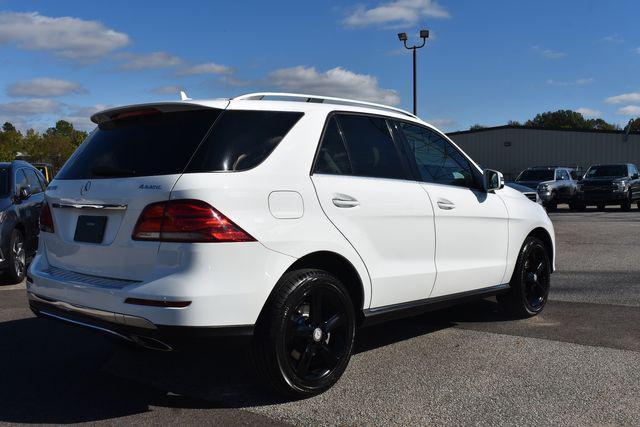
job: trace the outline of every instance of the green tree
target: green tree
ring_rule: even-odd
[[[600,118],[596,119],[586,119],[581,113],[570,110],[558,110],[556,111],[550,111],[536,115],[533,119],[525,122],[525,126],[527,126],[544,129],[579,129],[602,130],[616,130],[620,129],[617,125],[611,124]]]
[[[484,129],[485,127],[484,125],[478,124],[474,124],[468,129],[473,130],[477,130]]]

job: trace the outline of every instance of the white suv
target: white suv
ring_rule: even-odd
[[[98,125],[47,188],[38,253],[29,270],[27,289],[31,307],[38,316],[54,318],[100,331],[149,348],[171,350],[188,341],[223,335],[252,335],[256,361],[267,381],[279,391],[303,397],[331,388],[344,371],[352,354],[355,330],[361,326],[474,298],[496,295],[502,307],[516,316],[531,316],[540,312],[546,303],[554,260],[554,229],[543,208],[504,184],[500,172],[482,170],[445,135],[408,112],[376,104],[310,95],[259,93],[226,100],[166,102],[113,108],[95,114],[91,119]]]

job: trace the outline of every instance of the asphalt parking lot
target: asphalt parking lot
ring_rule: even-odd
[[[34,318],[27,308],[23,285],[0,287],[0,423],[32,423],[241,424],[406,424],[410,423],[508,425],[640,425],[640,211],[636,208],[629,212],[614,210],[575,213],[562,209],[551,214],[556,230],[558,248],[557,271],[553,276],[550,302],[541,316],[525,320],[510,320],[497,313],[495,302],[489,300],[365,329],[357,335],[357,351],[340,383],[327,393],[304,401],[282,401],[259,387],[242,343],[221,342],[212,351],[184,354],[149,353],[120,347],[93,333]]]

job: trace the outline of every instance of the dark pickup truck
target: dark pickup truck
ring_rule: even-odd
[[[617,205],[625,210],[629,210],[633,203],[637,203],[640,209],[640,179],[637,167],[633,164],[608,164],[604,165],[593,165],[588,169],[583,178],[578,184],[578,190],[576,196],[576,200],[574,204],[577,209],[582,210],[589,205],[595,205],[601,210],[608,205]]]

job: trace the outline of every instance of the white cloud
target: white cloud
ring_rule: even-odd
[[[609,97],[605,99],[605,103],[611,104],[632,103],[636,102],[640,102],[640,92],[630,92],[632,93],[627,93]]]
[[[163,86],[154,88],[149,91],[152,93],[163,95],[171,94],[178,95],[180,91],[184,90],[185,89],[181,86],[173,85],[169,85],[167,86]]]
[[[579,79],[568,81],[559,81],[551,79],[547,80],[546,83],[550,85],[563,86],[580,86],[590,84],[594,82],[596,78],[579,78]]]
[[[634,105],[628,105],[617,110],[617,114],[621,115],[632,116],[640,116],[640,106]]]
[[[54,100],[37,98],[23,100],[4,103],[0,103],[0,113],[18,117],[22,117],[42,114],[55,113],[59,112],[61,109],[61,104]]]
[[[547,59],[561,59],[566,57],[567,55],[565,52],[557,51],[549,49],[544,49],[538,46],[534,46],[533,45],[532,50],[541,56]]]
[[[125,53],[121,55],[121,58],[125,59],[125,62],[121,64],[119,68],[122,70],[137,70],[156,69],[174,67],[181,64],[182,60],[176,56],[170,54],[166,52],[159,51],[146,54],[141,54]]]
[[[582,107],[575,110],[579,113],[588,118],[598,118],[602,116],[602,112],[601,111],[585,107]]]
[[[436,2],[431,0],[395,0],[379,4],[377,7],[369,8],[360,4],[354,11],[343,20],[343,24],[348,27],[364,27],[374,25],[393,25],[393,26],[414,24],[425,17],[436,18],[447,18],[451,15],[443,7]]]
[[[613,34],[601,38],[599,41],[604,42],[610,43],[619,44],[624,42],[624,39],[618,34]]]
[[[427,120],[427,122],[438,128],[448,130],[457,125],[456,121],[452,119],[442,118],[432,118],[434,119]]]
[[[333,68],[323,72],[319,72],[313,67],[296,66],[290,68],[278,69],[268,74],[266,83],[280,89],[328,96],[332,96],[378,102],[386,104],[395,105],[401,102],[396,90],[380,88],[376,77],[364,74],[358,74],[340,67]]]
[[[183,75],[210,74],[227,74],[231,73],[235,70],[230,67],[210,62],[211,63],[206,63],[189,66],[179,70],[178,74]]]
[[[91,115],[107,108],[110,106],[103,104],[97,104],[92,106],[78,107],[70,107],[66,115],[61,118],[73,124],[74,128],[81,130],[89,131],[97,126],[90,119]]]
[[[0,45],[14,44],[22,49],[34,51],[48,51],[59,57],[77,60],[95,59],[126,45],[131,41],[127,35],[108,28],[98,21],[91,21],[70,17],[48,17],[35,12],[28,13],[0,12]]]
[[[46,78],[35,78],[35,79],[16,82],[11,84],[7,88],[7,95],[14,97],[50,97],[86,93],[86,90],[79,83],[60,79]]]
[[[632,49],[632,52],[638,54],[640,54],[640,47],[639,47]]]

